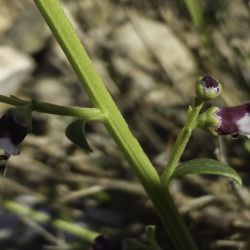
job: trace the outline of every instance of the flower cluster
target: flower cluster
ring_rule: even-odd
[[[199,115],[197,123],[198,127],[205,129],[209,131],[215,135],[234,135],[238,134],[246,136],[250,138],[250,102],[237,106],[231,107],[212,107],[208,109],[203,113]],[[212,99],[216,97],[220,94],[221,90],[221,84],[216,80],[210,76],[199,77],[195,85],[196,97],[198,101],[204,102]]]

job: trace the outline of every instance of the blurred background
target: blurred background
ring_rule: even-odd
[[[210,75],[222,82],[224,92],[212,105],[227,106],[238,105],[250,99],[250,1],[238,0],[203,0],[199,1],[141,0],[63,0],[63,6],[79,35],[95,66],[135,135],[159,172],[163,170],[177,136],[185,121],[185,113],[194,96],[194,83],[198,76]],[[63,132],[72,118],[33,113],[33,130],[21,144],[21,155],[9,158],[7,177],[0,177],[0,250],[31,249],[93,249],[83,238],[54,226],[54,220],[63,220],[108,236],[113,240],[120,241],[130,238],[145,240],[145,225],[156,225],[157,240],[163,249],[172,249],[159,219],[132,171],[103,125],[96,123],[87,124],[87,137],[94,153],[87,154],[67,140]],[[241,137],[234,140],[229,137],[218,138],[196,129],[181,160],[203,157],[217,159],[228,163],[238,171],[243,179],[243,186],[239,187],[228,179],[212,176],[186,176],[171,183],[171,191],[177,205],[201,250],[214,249],[250,249],[250,141]],[[41,16],[32,0],[0,0],[0,95],[14,95],[27,100],[33,99],[62,105],[92,107],[88,97]],[[41,223],[35,220],[33,215],[22,217],[18,215],[23,207],[47,214],[49,219]],[[0,108],[2,114],[9,106],[1,103]],[[15,204],[21,205],[20,210]]]

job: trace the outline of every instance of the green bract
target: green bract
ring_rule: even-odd
[[[85,129],[86,121],[82,119],[79,119],[69,124],[65,131],[65,134],[69,140],[73,142],[75,144],[83,149],[88,152],[92,152],[92,150],[89,145],[86,139],[85,133]]]

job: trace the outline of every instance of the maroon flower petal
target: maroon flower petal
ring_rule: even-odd
[[[237,133],[246,135],[245,132],[245,127],[243,132],[243,130],[242,124],[241,126],[243,120],[241,119],[248,117],[250,114],[250,103],[247,103],[239,106],[229,107],[224,107],[219,109],[219,111],[215,114],[220,120],[220,124],[216,129],[219,134],[224,135],[235,134]]]
[[[16,113],[16,109],[14,109],[7,111],[0,119],[0,148],[2,148],[5,152],[6,153],[10,155],[15,155],[19,153],[17,146],[19,144],[23,141],[28,132],[28,128],[23,121],[22,117],[21,116],[17,111]]]
[[[213,78],[210,76],[205,76],[200,80],[203,85],[206,89],[212,88],[217,90],[218,93],[219,89],[219,86],[218,81]]]
[[[21,143],[27,134],[28,132],[28,128],[23,125],[18,123],[14,113],[10,112],[8,112],[4,114],[0,120],[0,138],[9,138],[11,142],[15,145],[17,145]]]

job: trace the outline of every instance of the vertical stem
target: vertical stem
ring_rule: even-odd
[[[182,155],[189,140],[193,129],[195,128],[198,115],[202,107],[203,103],[199,102],[198,104],[197,102],[193,108],[188,110],[187,116],[187,120],[185,125],[178,136],[178,137],[174,146],[171,155],[170,153],[170,158],[164,172],[163,173],[161,177],[162,182],[163,186],[167,187],[170,179],[180,159],[181,155]]]
[[[202,30],[203,27],[205,23],[205,21],[203,17],[203,10],[201,5],[200,0],[184,0],[184,2],[188,10],[193,22],[196,27]]]
[[[197,248],[187,228],[177,210],[167,190],[164,190],[161,184],[159,176],[137,141],[131,133],[125,121],[92,64],[73,28],[60,5],[58,0],[34,0],[65,53],[68,59],[81,81],[82,85],[86,90],[95,106],[107,115],[104,123],[106,127],[115,140],[120,149],[133,169],[150,198],[154,204],[162,220],[176,249],[181,250],[196,250]]]

